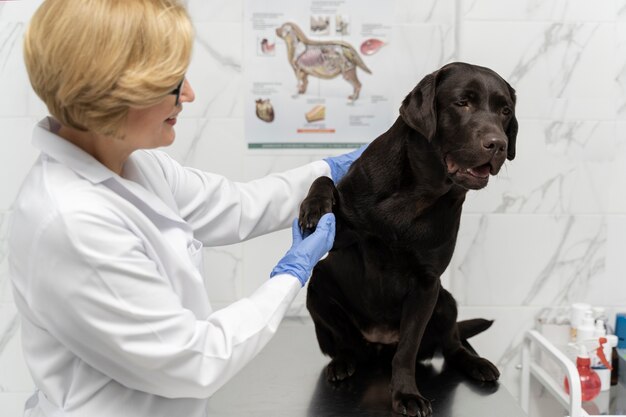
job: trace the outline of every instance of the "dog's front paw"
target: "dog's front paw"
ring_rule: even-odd
[[[306,234],[314,231],[320,219],[324,214],[333,212],[333,208],[338,200],[338,193],[336,188],[332,179],[326,176],[323,176],[316,179],[310,187],[308,195],[301,203],[299,213],[299,225],[302,231]]]
[[[344,380],[348,378],[353,375],[356,369],[354,362],[348,359],[333,358],[326,368],[326,376],[328,381],[333,382],[339,382]]]
[[[396,392],[392,394],[392,408],[395,413],[408,416],[429,417],[432,415],[432,409],[430,401],[418,394],[411,394]]]
[[[318,196],[310,196],[303,201],[300,207],[299,220],[299,224],[302,230],[305,231],[312,232],[316,227],[321,217],[327,213],[331,213],[334,202],[333,198]]]

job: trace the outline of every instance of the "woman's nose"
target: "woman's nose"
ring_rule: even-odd
[[[195,94],[191,86],[190,82],[186,79],[185,78],[182,88],[180,96],[180,101],[181,103],[186,102],[193,102],[195,99]]]

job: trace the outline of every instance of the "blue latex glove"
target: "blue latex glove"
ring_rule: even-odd
[[[322,257],[325,254],[332,248],[335,236],[335,218],[333,213],[328,213],[322,216],[314,232],[305,238],[302,234],[298,222],[298,218],[294,220],[292,227],[293,243],[291,247],[285,255],[271,272],[270,277],[280,274],[287,274],[297,277],[303,287],[309,278],[313,268]]]
[[[323,158],[329,165],[331,169],[331,177],[336,185],[347,172],[351,165],[362,153],[368,145],[366,144],[355,150],[351,152],[333,157]]]

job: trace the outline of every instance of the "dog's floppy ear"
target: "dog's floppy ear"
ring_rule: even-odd
[[[516,139],[518,131],[518,122],[515,115],[515,113],[513,110],[513,115],[510,121],[507,129],[505,133],[508,139],[507,156],[507,160],[514,160],[516,153]],[[516,94],[514,89],[507,83],[506,83],[509,90],[509,93],[514,105],[515,105],[516,101]]]
[[[406,97],[403,101],[399,111],[400,115],[405,123],[425,137],[430,142],[435,134],[437,125],[436,98],[436,87],[438,71],[437,71],[423,78],[418,84]]]

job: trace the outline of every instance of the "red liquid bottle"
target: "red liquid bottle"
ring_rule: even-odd
[[[579,345],[579,354],[576,361],[576,364],[580,379],[582,395],[582,401],[590,401],[596,398],[600,392],[601,382],[598,375],[590,366],[590,359],[587,353],[587,348],[583,345]],[[569,382],[567,376],[564,380],[564,387],[567,394],[569,394]]]

